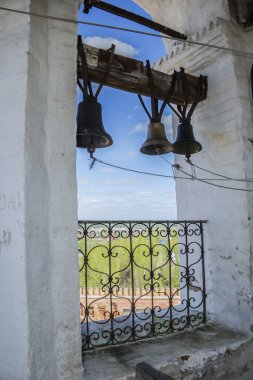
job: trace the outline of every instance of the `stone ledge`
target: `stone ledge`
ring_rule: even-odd
[[[163,373],[171,376],[175,379],[184,379],[186,380],[214,378],[216,369],[219,374],[219,379],[253,379],[253,366],[252,349],[253,343],[251,337],[232,330],[228,330],[220,326],[208,325],[203,327],[145,341],[118,346],[110,347],[99,349],[85,353],[84,358],[85,380],[135,380],[135,368],[137,364],[144,361]],[[231,372],[227,378],[226,374],[232,367],[232,363],[239,359],[242,355],[234,370],[235,378]],[[247,362],[247,357],[251,358]],[[222,374],[224,371],[224,378]],[[243,377],[240,376],[244,373]]]
[[[230,53],[226,51],[217,49],[202,45],[195,45],[186,41],[184,42],[174,42],[174,44],[168,48],[168,54],[156,61],[153,65],[153,69],[169,74],[173,73],[174,69],[179,69],[180,67],[184,67],[188,73],[195,75],[200,72],[203,74],[203,70],[213,62],[216,62],[224,56],[228,59],[231,57],[236,57],[235,53]],[[231,48],[237,50],[241,50],[250,53],[250,49],[248,48],[247,35],[248,29],[247,31],[233,22],[218,17],[210,21],[208,25],[193,34],[188,36],[190,41],[207,44],[220,46],[226,48]]]

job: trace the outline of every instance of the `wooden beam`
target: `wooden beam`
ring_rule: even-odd
[[[183,34],[169,28],[154,21],[126,10],[100,0],[99,1],[95,0],[89,0],[90,6],[88,4],[87,8],[91,8],[94,7],[103,10],[107,12],[118,16],[132,21],[154,30],[155,30],[165,35],[179,39],[186,40],[187,40],[187,36]],[[87,13],[87,11],[84,12]]]
[[[114,88],[132,93],[150,97],[151,93],[148,79],[146,66],[141,61],[115,54],[111,70],[105,82],[105,85]],[[107,50],[99,49],[88,45],[84,45],[88,67],[88,78],[91,82],[100,83],[103,81],[105,74],[109,57],[109,53]],[[187,98],[190,105],[194,100],[197,94],[198,77],[185,73],[187,81],[187,95],[184,90],[185,87],[182,80],[182,73],[178,71],[176,84],[174,93],[169,100],[171,104],[183,105]],[[154,79],[154,89],[155,97],[160,100],[166,100],[168,91],[171,85],[172,80],[172,76],[156,70],[152,70],[152,74]],[[201,101],[205,100],[207,96],[207,78],[204,76],[200,100]],[[82,79],[81,61],[78,55],[77,62],[77,74],[79,79]]]

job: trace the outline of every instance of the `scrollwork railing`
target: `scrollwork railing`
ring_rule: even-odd
[[[183,330],[187,327],[192,327],[205,323],[206,317],[203,227],[205,221],[164,221],[146,222],[142,221],[114,222],[80,221],[78,227],[78,244],[80,279],[81,323],[84,349],[135,341]]]

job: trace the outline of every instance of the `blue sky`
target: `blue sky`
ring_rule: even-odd
[[[88,220],[137,220],[148,219],[152,220],[175,219],[176,215],[175,188],[174,181],[170,179],[141,175],[115,169],[96,163],[93,169],[89,171],[89,155],[85,149],[77,149],[78,214],[79,219]],[[133,169],[163,174],[171,174],[170,166],[156,156],[149,156],[141,154],[139,150],[146,137],[146,130],[148,123],[147,116],[142,108],[136,95],[121,91],[104,87],[99,97],[99,101],[102,105],[104,126],[107,132],[112,136],[114,143],[111,147],[96,150],[95,156],[106,162]],[[165,50],[161,39],[113,30],[82,25],[79,25],[78,33],[87,38],[87,43],[100,47],[109,48],[112,42],[116,44],[116,50],[120,54],[131,56],[144,62],[148,59],[153,62],[165,55]],[[88,15],[84,14],[81,8],[78,19],[86,21],[114,25],[142,30],[148,30],[139,25],[93,8]],[[124,0],[124,7],[143,16],[150,17],[142,9],[130,0]],[[166,108],[164,122],[168,131],[167,136],[171,138],[171,111]],[[118,6],[122,6],[122,0],[106,0]],[[173,160],[173,154],[167,154],[166,158]],[[78,101],[81,101],[81,95],[78,90]]]

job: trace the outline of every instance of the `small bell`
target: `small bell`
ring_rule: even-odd
[[[104,148],[109,146],[113,144],[113,141],[110,135],[105,131],[102,120],[102,108],[100,103],[98,103],[94,97],[90,96],[79,103],[78,107],[77,116],[77,127],[76,142],[76,146],[80,148],[87,148],[89,153],[94,153],[96,148]]]
[[[173,150],[172,144],[168,141],[167,137],[166,137],[164,124],[160,122],[151,120],[150,124],[148,125],[147,138],[145,142],[141,145],[140,152],[144,154],[151,155],[156,155],[160,154],[160,155],[172,152]]]
[[[196,140],[193,133],[193,129],[192,125],[188,122],[182,122],[184,123],[178,125],[177,130],[177,137],[175,141],[172,145],[173,145],[174,151],[175,154],[184,155],[188,158],[192,155],[191,154],[197,153],[202,150],[202,148],[201,144],[197,141]]]

